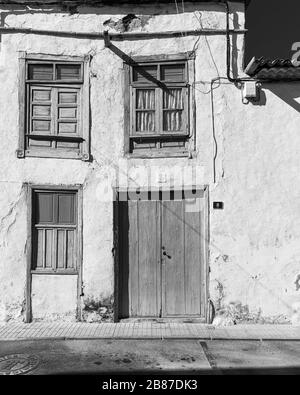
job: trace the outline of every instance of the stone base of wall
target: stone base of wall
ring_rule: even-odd
[[[107,298],[101,299],[95,299],[90,297],[85,299],[83,303],[82,316],[82,320],[86,322],[114,322],[114,314],[113,303],[114,301],[113,296]]]

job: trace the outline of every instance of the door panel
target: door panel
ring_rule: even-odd
[[[158,228],[158,206],[157,201],[128,201],[129,223],[129,276],[130,292],[129,296],[130,316],[158,316],[160,311],[159,269],[160,269],[158,238],[159,233]]]
[[[184,223],[182,219],[182,215],[183,205],[182,201],[164,201],[162,204],[162,316],[175,315],[184,315],[185,311],[185,289],[184,252]]]
[[[201,262],[201,222],[202,224],[201,212],[187,212],[187,201],[183,202],[185,207],[184,211],[185,235],[185,272],[186,294],[186,302],[185,309],[186,307],[185,315],[197,315],[201,314],[201,290],[202,286],[201,281],[201,269],[204,265],[202,260]],[[200,203],[200,199],[197,199],[199,208]]]
[[[163,294],[162,303],[162,310],[163,316],[176,316],[201,315],[201,296],[200,292],[201,288],[200,233],[200,212],[187,212],[186,201],[182,200],[180,201],[164,201],[162,204],[162,246],[166,249],[162,253],[162,274],[163,272],[162,285]]]

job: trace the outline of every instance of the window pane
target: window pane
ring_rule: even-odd
[[[178,131],[182,130],[182,110],[176,111],[163,110],[163,130],[166,131]]]
[[[29,64],[28,69],[28,78],[31,80],[45,80],[50,81],[48,80],[53,80],[53,65],[51,64]]]
[[[134,67],[133,70],[133,81],[136,82],[153,82],[153,79],[157,79],[157,66],[153,65],[155,66],[140,65],[139,67]]]
[[[35,214],[36,218],[36,223],[53,223],[54,221],[54,195],[50,193],[36,193],[36,210]]]
[[[136,113],[136,131],[141,132],[154,132],[155,128],[155,89],[137,89],[136,92],[136,109],[138,110]],[[146,111],[139,111],[141,110],[148,110]]]
[[[164,91],[163,94],[163,108],[166,109],[183,109],[183,105],[182,90],[181,88],[177,88],[175,89],[168,89],[168,91]]]
[[[162,65],[161,68],[161,79],[165,81],[184,81],[186,80],[185,73],[185,64],[173,64],[171,65]]]
[[[81,65],[71,64],[62,64],[56,66],[56,76],[57,80],[77,80],[81,78]]]
[[[136,115],[136,131],[141,132],[154,132],[155,130],[155,115],[154,111],[142,112],[144,111],[138,111]]]
[[[58,197],[58,223],[62,224],[66,224],[75,223],[75,208],[74,201],[75,195],[73,194],[59,194]]]
[[[153,89],[139,89],[137,90],[136,91],[136,108],[139,109],[145,109],[154,110],[155,108],[155,90]]]

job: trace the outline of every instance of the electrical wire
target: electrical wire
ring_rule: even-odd
[[[174,0],[176,8],[177,15],[179,15],[179,11],[178,7],[177,0]],[[180,31],[183,38],[184,36],[184,35],[181,29]]]

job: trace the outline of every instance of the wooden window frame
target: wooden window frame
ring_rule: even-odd
[[[68,229],[76,229],[76,249],[75,247],[76,264],[74,268],[53,268],[55,267],[47,268],[33,268],[33,251],[36,246],[32,245],[31,266],[31,273],[52,274],[78,274],[80,266],[80,257],[82,224],[82,186],[48,186],[30,185],[29,195],[30,193],[31,221],[30,227],[31,233],[31,240],[33,240],[33,232],[35,232],[35,228]],[[75,196],[75,213],[76,219],[74,223],[66,224],[48,223],[34,224],[34,194],[39,192],[44,193],[68,193],[73,192]]]
[[[83,238],[82,234],[83,230],[83,186],[78,184],[72,185],[48,185],[24,184],[26,189],[27,201],[27,232],[26,255],[27,266],[26,287],[26,314],[25,321],[30,322],[32,317],[31,306],[32,275],[77,275],[77,318],[80,319],[81,315],[80,300],[82,292],[82,258]],[[33,207],[34,198],[33,193],[38,190],[45,191],[58,192],[62,191],[69,192],[76,192],[77,210],[77,248],[76,246],[77,263],[76,270],[38,270],[32,269],[33,263],[33,224],[34,226],[33,217],[34,208]]]
[[[196,126],[195,124],[196,120],[194,83],[195,79],[195,54],[192,52],[171,55],[136,56],[131,58],[133,65],[125,62],[123,66],[124,72],[124,124],[125,128],[124,139],[124,152],[126,157],[133,158],[177,157],[190,157],[195,150],[196,137],[195,134]],[[133,97],[137,88],[144,89],[155,87],[156,97],[159,88],[150,82],[132,82],[133,67],[134,64],[138,65],[143,64],[146,66],[162,64],[177,64],[179,63],[186,63],[186,83],[178,82],[166,82],[166,85],[171,88],[182,87],[185,92],[185,104],[187,107],[184,113],[185,121],[187,125],[187,132],[178,132],[153,134],[149,133],[145,135],[138,133],[132,134],[135,116],[134,102]],[[131,139],[141,139],[145,141],[156,141],[152,139],[165,139],[171,142],[175,140],[186,139],[185,147],[141,149],[131,151]],[[155,117],[159,117],[159,124],[162,120],[161,114]]]
[[[17,158],[34,157],[74,159],[79,159],[85,161],[90,161],[90,115],[89,104],[90,100],[89,83],[89,70],[90,56],[83,57],[39,54],[28,54],[25,52],[19,52],[19,142],[17,152]],[[60,136],[54,135],[50,137],[58,141],[63,141],[78,142],[80,147],[77,151],[71,148],[55,148],[45,147],[33,148],[27,147],[26,139],[29,132],[28,125],[29,116],[28,101],[29,100],[28,93],[30,87],[35,85],[49,87],[52,89],[66,88],[71,89],[73,88],[79,90],[80,102],[80,113],[78,121],[78,131],[76,136]],[[54,64],[81,64],[81,72],[80,79],[58,80],[57,79],[46,81],[31,80],[27,79],[28,73],[28,64],[40,64],[44,62]],[[43,135],[35,137],[43,139]]]

